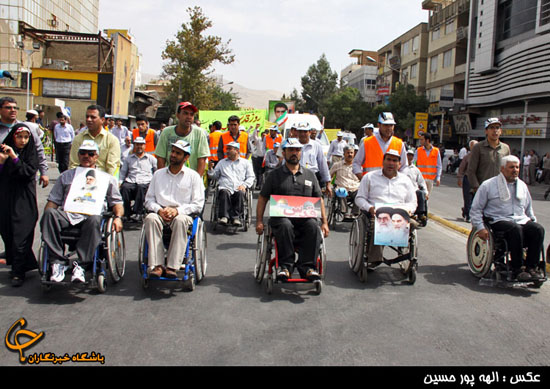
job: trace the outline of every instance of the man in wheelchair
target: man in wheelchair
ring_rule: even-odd
[[[425,226],[427,222],[428,212],[428,200],[429,194],[426,182],[420,170],[413,163],[415,152],[414,148],[407,151],[407,157],[409,165],[405,167],[402,172],[408,176],[416,189],[417,203],[417,208],[414,214],[418,217],[419,223],[423,226]]]
[[[65,277],[65,272],[69,268],[61,233],[72,227],[79,227],[80,235],[76,244],[76,250],[79,260],[73,262],[73,269],[72,282],[85,282],[85,273],[83,267],[92,261],[96,249],[102,240],[101,229],[101,223],[102,217],[98,215],[87,215],[65,211],[64,207],[78,168],[73,168],[62,173],[56,182],[49,195],[41,222],[42,239],[49,251],[52,267],[52,273],[50,281],[61,282]],[[108,206],[112,211],[115,219],[113,223],[116,232],[122,231],[123,201],[118,187],[118,183],[115,177],[109,175],[109,182],[105,198]],[[99,154],[99,148],[93,140],[85,140],[78,150],[79,167],[95,169]]]
[[[336,197],[342,191],[344,195],[347,191],[346,199],[342,202],[342,211],[345,217],[346,218],[350,218],[359,212],[356,209],[352,210],[356,195],[360,185],[360,181],[353,172],[353,161],[355,154],[355,150],[353,145],[346,145],[343,149],[343,160],[333,164],[330,170],[330,176],[334,178],[334,183],[336,188],[335,193]],[[351,209],[348,205],[352,205]]]
[[[145,235],[150,248],[148,253],[149,277],[154,278],[164,277],[169,278],[177,278],[176,271],[180,269],[184,258],[187,245],[187,234],[189,226],[194,222],[191,215],[200,214],[204,203],[204,185],[201,176],[195,171],[184,166],[191,154],[191,146],[185,140],[179,140],[171,144],[172,148],[168,167],[157,170],[153,176],[145,200],[145,209],[150,212],[146,217],[144,223]],[[163,236],[164,227],[170,227],[172,232],[165,263]]]
[[[328,237],[329,230],[323,203],[321,200],[321,211],[322,223],[320,231],[316,218],[296,218],[278,217],[269,219],[269,224],[272,230],[278,249],[278,259],[280,267],[277,271],[277,277],[282,280],[288,280],[291,276],[291,271],[295,262],[295,247],[299,247],[299,255],[297,267],[301,277],[313,281],[318,280],[321,276],[316,269],[315,264],[321,241],[320,233]],[[312,197],[322,198],[322,194],[320,186],[315,174],[310,170],[300,165],[301,152],[303,146],[297,138],[289,138],[282,143],[282,151],[285,162],[268,175],[259,195],[257,209],[256,233],[262,235],[264,230],[263,217],[266,205],[271,195],[278,195]]]
[[[364,221],[369,224],[376,215],[375,204],[398,204],[411,215],[415,212],[417,205],[416,190],[408,177],[404,174],[399,172],[401,157],[399,151],[388,149],[384,155],[383,164],[382,169],[373,171],[363,176],[358,193],[355,200],[356,204],[365,215]],[[368,264],[377,264],[383,261],[383,246],[374,245],[374,238],[372,233],[370,243],[369,241]],[[415,221],[410,218],[411,228],[415,228]],[[358,237],[362,240],[365,237]]]
[[[538,268],[545,232],[543,227],[537,223],[532,207],[532,200],[527,185],[519,178],[520,160],[514,156],[506,156],[501,159],[500,174],[483,182],[475,194],[470,212],[472,225],[481,239],[488,240],[490,231],[501,233],[506,241],[510,252],[512,272],[512,276],[519,281],[529,281],[539,279],[543,277]],[[523,248],[527,248],[527,254],[524,262],[523,253]],[[483,222],[488,220],[488,226]]]
[[[213,170],[208,169],[208,176],[218,181],[218,200],[217,204],[218,208],[217,213],[218,222],[223,225],[231,224],[238,227],[241,226],[244,213],[244,206],[247,190],[251,189],[254,183],[255,177],[253,167],[250,161],[244,158],[240,158],[240,144],[237,142],[231,142],[227,144],[227,157],[220,161]]]

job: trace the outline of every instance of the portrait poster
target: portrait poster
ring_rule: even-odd
[[[321,218],[321,198],[314,198],[297,196],[293,196],[271,195],[270,198],[269,216],[272,217],[306,218]]]
[[[408,212],[404,207],[399,204],[375,204],[374,244],[382,246],[403,247],[408,247],[408,243],[410,227],[410,217]]]
[[[64,205],[64,211],[86,215],[101,215],[103,210],[104,203],[109,184],[110,176],[106,173],[96,169],[77,167],[76,172]]]

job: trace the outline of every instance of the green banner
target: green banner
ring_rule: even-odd
[[[228,111],[214,111],[204,110],[199,112],[199,120],[200,118],[202,128],[208,129],[211,124],[216,121],[220,121],[222,125],[222,131],[226,131],[229,116],[237,115],[240,119],[240,125],[244,127],[248,131],[250,127],[255,128],[257,124],[260,124],[260,130],[264,129],[266,114],[266,110],[256,109],[249,109],[251,110]]]

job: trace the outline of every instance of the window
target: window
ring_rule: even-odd
[[[497,16],[497,39],[500,40],[508,39],[532,30],[535,30],[536,26],[537,12],[537,4],[539,0],[525,0],[519,1],[505,0],[501,0],[498,5]]]
[[[430,71],[431,73],[435,73],[437,71],[438,65],[438,57],[437,55],[430,58]]]
[[[410,41],[407,41],[403,43],[402,50],[402,55],[407,55],[410,51]]]
[[[454,20],[447,21],[445,27],[445,33],[446,35],[451,33],[455,31],[456,30],[455,25],[455,20],[453,19]]]
[[[440,35],[440,28],[437,28],[432,31],[432,41],[439,39]]]
[[[418,66],[417,64],[412,64],[410,68],[410,79],[415,79],[417,78]]]
[[[550,0],[538,0],[537,14],[536,29],[536,33],[542,33],[550,30]]]
[[[413,52],[418,50],[419,48],[419,36],[414,36],[416,37],[413,37],[411,41],[412,41],[412,48]]]
[[[452,64],[452,57],[453,51],[452,49],[447,51],[443,54],[443,68],[446,68],[451,66]]]

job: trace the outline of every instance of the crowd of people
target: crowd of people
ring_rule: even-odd
[[[433,145],[430,133],[421,133],[419,148],[410,147],[393,133],[396,123],[391,112],[380,113],[377,127],[370,123],[363,126],[365,136],[357,144],[344,140],[345,133],[338,132],[325,156],[315,130],[307,123],[293,124],[286,139],[277,124],[262,131],[259,124],[249,132],[241,126],[239,116],[228,117],[227,131],[222,132],[222,122],[210,123],[209,132],[197,125],[198,108],[189,102],[181,102],[176,111],[177,124],[157,130],[151,129],[146,116],[136,116],[136,128],[130,130],[118,119],[107,117],[104,107],[92,105],[87,108],[85,124],[76,131],[63,111],[50,126],[60,175],[50,193],[40,224],[43,241],[52,252],[51,280],[63,280],[67,271],[72,268],[72,282],[85,281],[84,268],[98,242],[99,215],[88,215],[65,211],[65,203],[78,168],[106,173],[107,180],[105,200],[115,219],[114,228],[121,231],[126,222],[142,222],[150,247],[150,276],[174,278],[181,264],[186,243],[186,231],[194,216],[204,212],[206,182],[213,180],[217,183],[218,197],[217,223],[240,226],[243,210],[245,193],[250,190],[260,190],[256,211],[256,233],[264,233],[264,210],[271,195],[316,197],[332,196],[336,188],[345,188],[355,206],[347,213],[367,212],[374,216],[376,203],[401,203],[410,214],[426,205],[434,186],[440,186],[443,165],[444,151]],[[37,262],[32,249],[34,231],[39,215],[36,196],[36,179],[44,187],[49,185],[39,112],[29,111],[25,122],[17,122],[17,102],[10,98],[2,98],[0,130],[0,180],[6,190],[0,191],[0,229],[14,286],[22,285],[27,272],[37,268]],[[518,247],[536,247],[545,233],[533,215],[529,191],[518,178],[520,161],[510,156],[510,148],[500,140],[502,123],[497,119],[489,119],[485,125],[486,140],[471,143],[459,153],[458,175],[464,196],[463,216],[483,235],[485,229],[480,220],[481,214],[493,214],[495,227],[508,232],[511,239],[516,239]],[[329,230],[324,205],[321,201],[320,229],[316,218],[270,218],[269,223],[276,240],[289,243],[279,247],[280,262],[279,277],[288,279],[294,259],[294,243],[301,245],[297,267],[302,277],[314,280],[320,277],[313,263],[322,235],[328,236]],[[78,262],[68,263],[59,232],[70,226],[79,226],[83,234],[77,245]],[[537,276],[529,256],[525,272],[517,249],[513,255],[514,271],[524,279]],[[162,231],[165,226],[182,233],[172,234],[166,261],[163,254]],[[550,181],[550,159],[548,153],[541,162],[544,168],[543,179]],[[375,262],[382,255],[374,249],[368,256]],[[494,187],[488,187],[490,180],[498,180]]]

